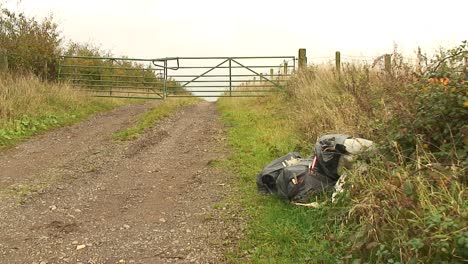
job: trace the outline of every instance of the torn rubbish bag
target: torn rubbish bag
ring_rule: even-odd
[[[306,202],[310,193],[323,191],[334,186],[340,177],[340,167],[349,163],[352,155],[361,153],[373,146],[371,141],[344,134],[329,134],[320,137],[315,144],[314,153],[311,157],[305,158],[298,153],[294,152],[289,153],[273,161],[264,168],[257,177],[257,186],[259,192],[269,194],[276,194],[286,200],[297,202]]]

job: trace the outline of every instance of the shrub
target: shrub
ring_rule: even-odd
[[[423,148],[430,152],[441,161],[447,162],[456,160],[461,161],[466,160],[466,154],[468,150],[468,126],[466,122],[468,115],[468,82],[467,67],[468,45],[465,40],[460,46],[447,51],[442,51],[436,56],[431,65],[421,78],[413,83],[404,91],[404,95],[412,100],[406,102],[405,106],[396,113],[387,127],[390,132],[390,139],[396,141],[407,158],[413,159],[417,149],[417,141],[421,139]]]
[[[379,263],[462,263],[468,256],[468,245],[465,241],[468,234],[464,226],[467,220],[466,165],[466,131],[467,105],[466,61],[467,53],[465,40],[460,46],[450,50],[440,52],[420,77],[409,77],[391,90],[385,90],[384,98],[401,98],[392,102],[388,99],[386,106],[390,118],[381,118],[377,121],[371,122],[376,128],[375,138],[380,139],[380,145],[384,151],[375,157],[365,171],[352,171],[348,189],[350,209],[349,228],[355,230],[354,243],[349,251],[353,257],[363,261]],[[388,79],[398,81],[393,74],[381,80],[382,87],[388,87]]]
[[[0,49],[5,49],[8,55],[9,67],[14,72],[31,72],[46,79],[56,79],[57,59],[61,51],[60,47],[61,39],[57,24],[53,20],[52,16],[39,21],[34,18],[28,18],[22,13],[17,13],[11,12],[0,6]]]

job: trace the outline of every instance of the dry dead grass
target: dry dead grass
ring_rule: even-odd
[[[32,116],[37,116],[47,112],[56,111],[61,108],[72,109],[84,104],[88,100],[85,96],[74,90],[69,85],[47,83],[43,82],[38,78],[32,75],[18,75],[2,74],[0,77],[0,121],[8,121],[19,118],[25,115]]]

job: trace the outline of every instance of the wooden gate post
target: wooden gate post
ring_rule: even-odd
[[[299,48],[298,61],[298,70],[301,71],[305,69],[307,65],[306,49],[301,48],[300,50]]]
[[[4,49],[0,49],[0,72],[7,72],[8,70],[8,60],[7,51]]]
[[[335,56],[336,71],[339,75],[341,71],[341,55],[339,51],[336,51]]]
[[[387,72],[391,72],[391,55],[389,54],[385,54],[384,60],[385,70]]]

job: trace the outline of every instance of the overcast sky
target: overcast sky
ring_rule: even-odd
[[[29,15],[39,18],[53,14],[66,38],[76,41],[94,43],[116,55],[126,55],[132,57],[151,58],[181,56],[245,56],[296,55],[298,48],[306,48],[308,58],[332,56],[337,49],[345,55],[364,56],[375,56],[391,51],[395,42],[406,54],[412,54],[419,45],[426,51],[432,51],[440,46],[451,47],[468,38],[467,14],[468,0],[427,0],[423,1],[397,0],[366,1],[362,0],[323,0],[319,1],[277,0],[127,0],[17,0],[1,0],[8,8],[22,11]]]

